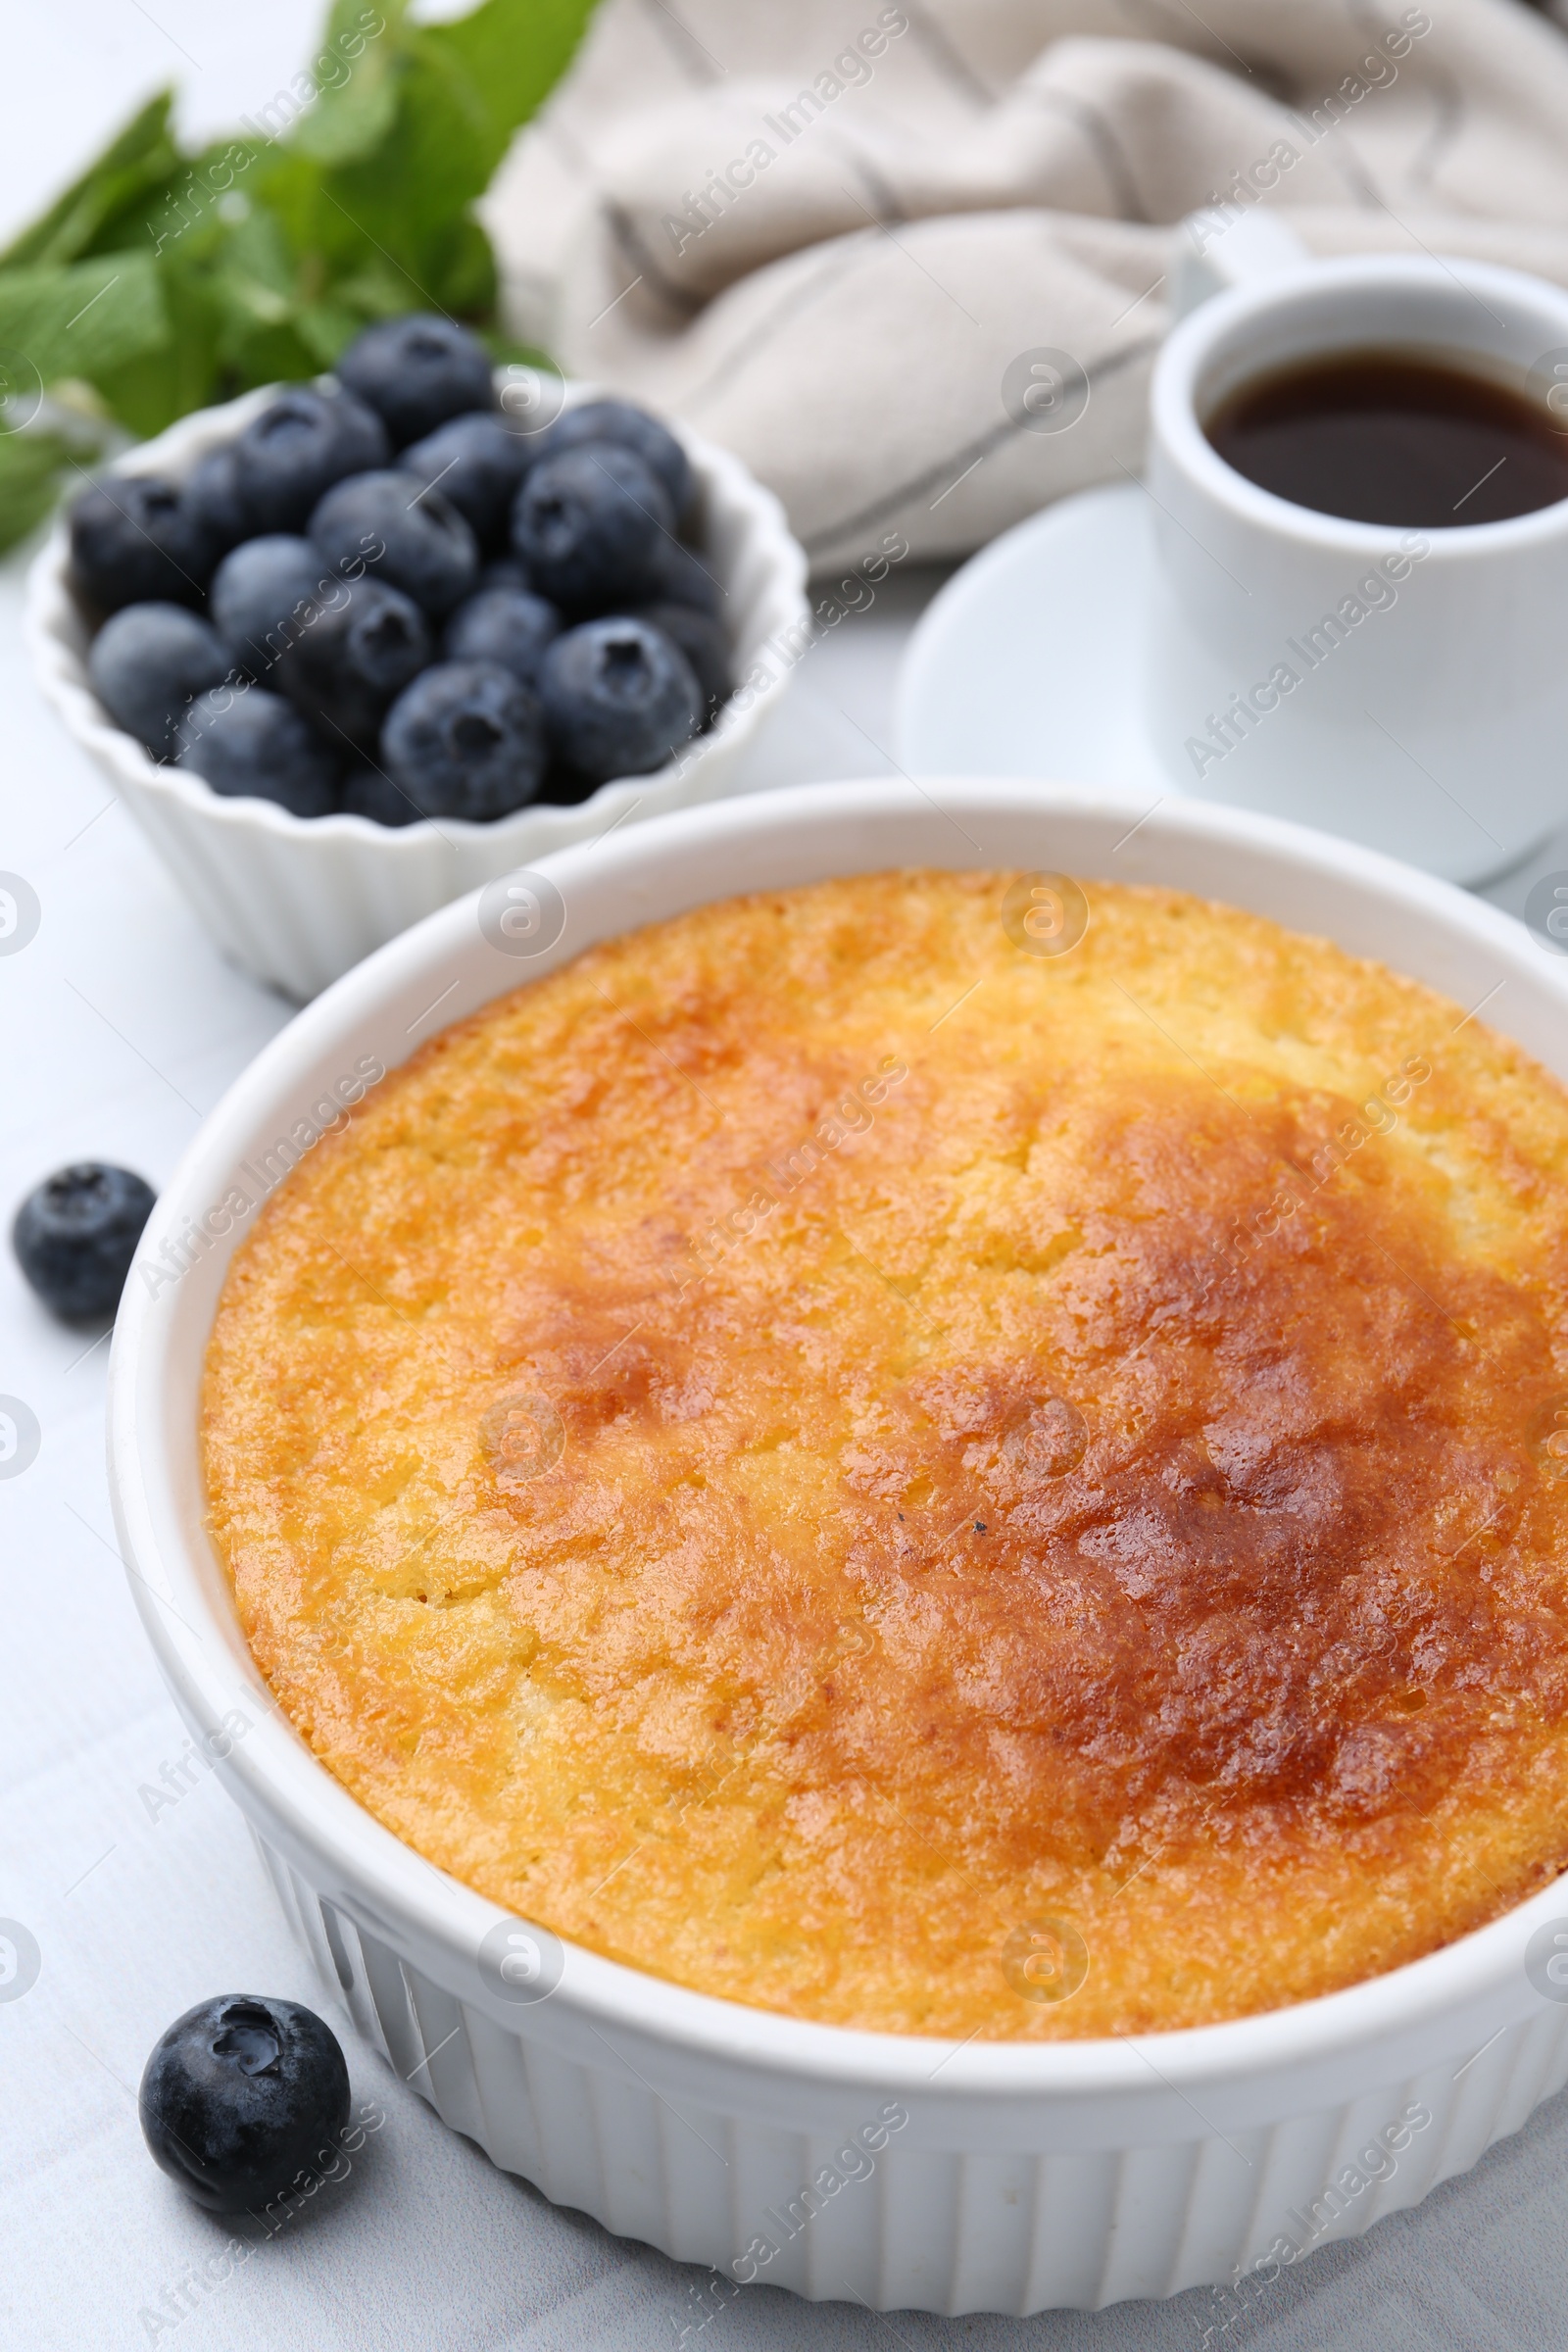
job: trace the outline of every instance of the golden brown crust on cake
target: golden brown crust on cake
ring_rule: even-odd
[[[1060,958],[1018,952],[998,917],[1008,875],[880,874],[723,904],[601,948],[442,1035],[388,1080],[282,1184],[232,1266],[209,1350],[204,1428],[213,1529],[261,1667],[315,1750],[375,1814],[442,1867],[566,1936],[695,1987],[805,2017],[903,2032],[1046,2038],[1197,2025],[1333,1990],[1429,1951],[1521,1899],[1568,1859],[1568,1506],[1543,1445],[1568,1385],[1568,1097],[1516,1048],[1420,986],[1260,919],[1167,891],[1091,885],[1088,936]]]

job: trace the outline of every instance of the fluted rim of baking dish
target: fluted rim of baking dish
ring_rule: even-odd
[[[460,1997],[518,2031],[541,2030],[544,2009],[508,2005],[477,1973],[479,1938],[512,1915],[429,1863],[357,1802],[281,1715],[250,1654],[198,1513],[179,1501],[175,1449],[196,1435],[170,1425],[180,1283],[152,1285],[148,1276],[237,1168],[253,1130],[297,1107],[324,1051],[340,1051],[454,969],[470,968],[483,987],[440,1027],[529,975],[483,947],[474,892],[436,911],[335,982],[265,1048],[206,1119],[148,1223],[117,1323],[110,1370],[109,1463],[116,1517],[137,1605],[174,1696],[194,1730],[211,1733],[246,1694],[261,1716],[219,1766],[238,1801],[284,1848],[309,1859],[312,1882],[369,1931],[406,1949]],[[1183,2102],[1189,2133],[1199,2121],[1190,2092],[1274,2075],[1299,2084],[1327,2064],[1394,2044],[1462,2050],[1486,2023],[1526,2018],[1540,2006],[1523,1969],[1526,1939],[1566,1902],[1560,1878],[1494,1921],[1417,1960],[1329,1995],[1223,2023],[1113,2039],[953,2041],[805,2021],[700,1992],[566,1943],[564,1976],[547,2005],[555,2021],[618,2026],[650,2047],[825,2087],[871,2083],[921,2103],[1126,2100],[1131,2093]],[[1277,818],[1192,800],[1158,802],[1029,780],[936,778],[800,786],[670,813],[623,835],[554,854],[535,868],[563,889],[621,893],[632,917],[567,934],[540,974],[592,943],[675,911],[669,903],[635,913],[639,864],[689,862],[705,846],[735,862],[804,858],[803,870],[860,872],[910,861],[876,847],[901,822],[929,824],[933,810],[980,855],[948,854],[950,863],[1017,865],[1021,826],[1087,825],[1142,844],[1126,879],[1163,854],[1224,860],[1227,851],[1270,868],[1284,893],[1301,877],[1360,914],[1403,913],[1454,951],[1455,971],[1467,953],[1526,986],[1525,1050],[1545,1061],[1552,1035],[1568,1066],[1568,972],[1513,918],[1451,885],[1360,847]],[[867,854],[839,849],[821,865],[803,844],[859,826]],[[214,1299],[231,1248],[218,1242],[199,1262]],[[989,855],[973,829],[1002,822],[1012,854]],[[762,885],[746,876],[680,902],[695,906]],[[1285,2112],[1303,2103],[1281,2088]]]

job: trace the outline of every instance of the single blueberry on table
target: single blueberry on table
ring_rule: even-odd
[[[398,469],[415,474],[428,489],[436,489],[465,516],[483,550],[503,549],[508,541],[512,504],[529,462],[529,444],[493,415],[476,413],[456,416],[399,455]]]
[[[610,604],[632,605],[655,592],[656,549],[672,527],[673,512],[663,487],[635,453],[604,442],[587,444],[542,461],[530,470],[517,496],[513,514],[513,546],[528,567],[534,590],[572,614],[603,612]]]
[[[157,1198],[141,1177],[122,1168],[91,1162],[71,1165],[52,1174],[27,1197],[16,1214],[12,1235],[14,1251],[24,1277],[44,1304],[64,1319],[80,1322],[114,1314],[135,1248]]]
[[[200,461],[182,485],[182,501],[187,514],[206,534],[212,561],[216,561],[245,538],[253,527],[240,487],[235,448],[231,442],[213,450]]]
[[[423,812],[400,787],[381,769],[368,762],[351,768],[342,785],[339,807],[344,813],[359,815],[384,827],[399,828],[421,820]]]
[[[643,409],[620,400],[603,398],[569,409],[530,441],[536,463],[590,442],[608,442],[631,449],[662,483],[677,521],[685,521],[695,502],[696,478],[684,448],[666,426]]]
[[[334,809],[341,759],[283,698],[258,687],[238,691],[226,685],[197,697],[179,726],[176,765],[203,778],[221,797],[267,799],[304,819],[323,815]]]
[[[310,516],[309,536],[321,562],[327,568],[346,574],[363,566],[367,574],[403,591],[431,615],[441,616],[474,590],[478,569],[478,553],[473,533],[461,514],[437,491],[425,489],[416,477],[396,468],[365,472],[330,489]]]
[[[346,476],[386,465],[390,453],[385,429],[376,414],[347,393],[325,393],[308,385],[286,388],[246,426],[233,445],[236,487],[255,532],[285,533],[301,531],[327,489]]]
[[[205,522],[187,507],[181,487],[157,475],[114,475],[90,484],[73,503],[69,519],[71,584],[84,607],[106,616],[130,604],[153,602],[196,605],[203,599],[215,553]]]
[[[373,753],[384,715],[394,701],[430,661],[432,649],[427,624],[418,607],[400,591],[368,576],[350,585],[341,603],[322,610],[281,657],[272,675],[276,688],[318,727],[325,741]]]
[[[194,696],[220,683],[230,672],[230,658],[214,628],[187,610],[165,602],[124,607],[105,623],[90,647],[87,668],[94,691],[115,721],[161,760],[173,755],[177,722]]]
[[[548,753],[538,698],[510,671],[490,662],[454,662],[434,665],[416,680],[389,712],[382,734],[382,765],[425,815],[490,822],[527,804],[535,796],[546,769]]]
[[[558,756],[580,775],[598,781],[654,770],[699,729],[704,698],[690,663],[667,636],[643,620],[628,616],[590,621],[559,637],[548,650],[540,669],[539,690],[551,743]]]
[[[350,2084],[342,2050],[327,2025],[310,2010],[291,2001],[242,1994],[204,2001],[177,2018],[155,2044],[141,2079],[138,2103],[143,2135],[158,2166],[209,2212],[257,2212],[285,2191],[332,2170],[349,2118]]]
[[[476,661],[497,663],[526,683],[533,683],[546,648],[561,631],[563,621],[556,608],[537,595],[505,587],[482,589],[457,609],[447,623],[443,639],[444,658],[449,661]]]
[[[254,678],[263,677],[315,613],[320,592],[342,597],[308,539],[294,534],[270,534],[247,540],[224,557],[214,575],[210,595],[210,617],[235,664]]]
[[[710,724],[731,691],[730,651],[725,631],[717,619],[688,605],[677,603],[653,603],[640,608],[636,616],[666,636],[688,660],[705,701],[705,724]]]
[[[415,314],[376,323],[365,329],[335,365],[339,381],[383,417],[394,448],[400,449],[426,436],[456,415],[493,408],[494,392],[490,357],[478,338],[443,316]]]

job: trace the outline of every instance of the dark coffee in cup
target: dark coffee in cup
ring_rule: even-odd
[[[1319,358],[1253,378],[1230,395],[1203,424],[1209,443],[1237,471],[1265,491],[1320,513],[1364,522],[1420,529],[1457,527],[1512,518],[1568,498],[1568,433],[1541,401],[1456,363],[1394,350],[1365,349]]]

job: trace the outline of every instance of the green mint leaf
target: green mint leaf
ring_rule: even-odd
[[[157,273],[150,255],[123,252],[62,269],[34,269],[0,271],[0,348],[23,354],[44,385],[70,376],[96,382],[122,364],[165,342],[170,329]]]
[[[292,148],[325,166],[342,165],[374,152],[391,129],[397,114],[400,31],[404,10],[400,0],[388,0],[385,6],[367,5],[367,0],[335,0],[312,71],[318,93],[316,102],[290,131]]]
[[[219,371],[220,323],[205,283],[205,273],[188,267],[172,268],[157,265],[157,278],[169,328],[162,341],[92,379],[118,419],[142,438],[163,430],[170,422],[240,387],[223,384]],[[0,297],[7,281],[0,275]]]
[[[445,57],[463,72],[486,117],[487,130],[481,153],[473,160],[486,186],[517,129],[533,116],[570,62],[593,11],[594,0],[481,0],[481,5],[465,17],[423,28],[426,48]]]
[[[284,88],[258,102],[232,137],[187,157],[171,136],[169,95],[148,102],[81,177],[0,257],[0,359],[21,378],[84,378],[130,430],[151,435],[180,416],[262,382],[306,377],[332,364],[368,319],[429,308],[491,326],[498,293],[494,255],[472,209],[514,135],[552,88],[579,40],[595,0],[483,0],[464,18],[437,24],[411,21],[407,0],[332,0],[318,49]],[[8,457],[17,482],[46,479],[32,455]]]
[[[69,264],[103,246],[97,240],[127,207],[158,187],[180,168],[182,159],[167,126],[173,94],[166,90],[148,102],[75,182],[0,256],[0,270]]]

